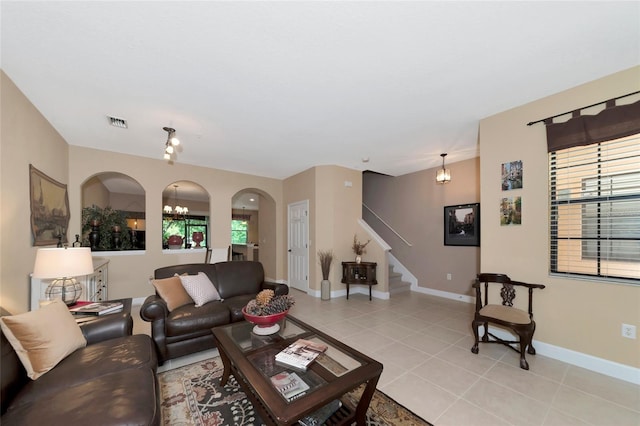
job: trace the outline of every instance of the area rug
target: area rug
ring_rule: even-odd
[[[207,360],[164,372],[158,375],[161,391],[163,425],[185,426],[189,425],[206,426],[220,426],[224,425],[243,426],[259,426],[264,424],[248,399],[232,376],[224,387],[220,387],[219,380],[223,371],[222,361],[218,356]],[[418,425],[432,425],[377,389],[367,412],[367,426]],[[363,386],[346,395],[353,403],[358,402]]]

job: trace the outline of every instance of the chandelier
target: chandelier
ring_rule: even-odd
[[[187,207],[183,207],[177,204],[178,196],[177,190],[179,186],[174,184],[174,207],[168,204],[164,206],[163,210],[165,214],[174,214],[174,216],[183,216],[187,215],[189,211]]]
[[[163,127],[163,130],[167,132],[168,136],[167,140],[165,144],[164,159],[167,160],[171,160],[172,156],[175,151],[174,147],[179,146],[180,142],[175,136],[175,129],[168,127]]]

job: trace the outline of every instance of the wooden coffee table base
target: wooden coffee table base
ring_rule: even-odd
[[[332,347],[358,359],[361,364],[339,378],[320,365],[312,364],[315,374],[327,381],[318,388],[288,403],[278,393],[269,380],[248,358],[245,352],[237,343],[237,339],[244,337],[237,332],[239,325],[224,326],[212,329],[223,365],[223,371],[220,381],[221,386],[226,385],[232,374],[253,405],[255,410],[266,424],[286,426],[296,424],[299,419],[321,408],[335,399],[342,400],[342,406],[326,421],[327,425],[366,425],[366,414],[375,391],[383,366],[374,360],[315,329],[289,316],[288,320],[292,321],[300,327],[302,332],[299,336],[314,335],[320,337]],[[288,344],[289,340],[247,350],[253,360],[256,355],[269,353]],[[351,397],[346,399],[345,395],[362,385],[364,389],[355,407]],[[251,327],[244,327],[241,331],[245,333]]]

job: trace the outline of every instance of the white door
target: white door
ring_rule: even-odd
[[[309,288],[308,276],[309,264],[308,236],[309,232],[308,208],[309,204],[308,200],[299,202],[288,205],[288,250],[289,254],[288,259],[288,283],[291,287],[302,291],[307,292]]]

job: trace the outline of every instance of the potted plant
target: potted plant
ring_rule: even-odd
[[[365,247],[369,244],[370,240],[369,240],[365,243],[361,243],[357,238],[357,234],[354,234],[354,236],[352,248],[355,254],[356,254],[356,258],[355,259],[356,263],[361,263],[363,254],[366,253]]]
[[[330,300],[330,295],[331,283],[329,280],[330,270],[334,257],[334,253],[330,250],[319,250],[318,253],[319,261],[323,278],[321,282],[321,300]]]

